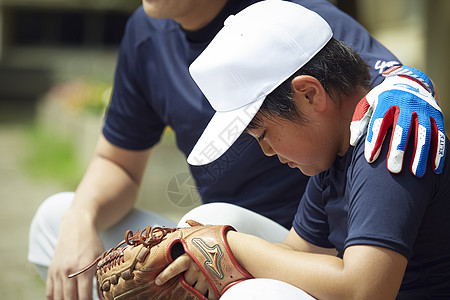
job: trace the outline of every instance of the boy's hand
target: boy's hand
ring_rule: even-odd
[[[210,300],[214,300],[218,299],[215,295],[213,290],[211,286],[206,278],[200,270],[196,263],[185,253],[176,259],[169,265],[156,277],[155,281],[156,285],[160,286],[164,284],[172,278],[178,275],[184,277],[184,281],[203,295]]]

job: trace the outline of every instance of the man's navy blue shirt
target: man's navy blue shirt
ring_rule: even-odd
[[[153,19],[147,16],[141,6],[129,20],[120,47],[112,98],[105,120],[103,134],[113,145],[132,150],[144,150],[157,144],[165,127],[170,126],[175,132],[177,145],[184,154],[188,155],[214,113],[210,105],[192,79],[188,71],[188,67],[207,45],[223,25],[224,19],[257,1],[253,0],[229,0],[220,14],[207,27],[195,32],[184,32],[177,23],[170,19]],[[247,208],[266,216],[289,228],[308,180],[300,171],[281,164],[276,157],[265,157],[255,139],[243,133],[229,151],[216,161],[205,166],[191,166],[190,169],[195,180],[204,203],[215,202],[228,202]],[[332,27],[335,38],[345,42],[359,54],[371,68],[372,85],[382,82],[380,66],[385,66],[399,61],[391,53],[369,35],[367,31],[353,19],[339,10],[332,4],[325,0],[306,0],[297,2],[321,15]]]

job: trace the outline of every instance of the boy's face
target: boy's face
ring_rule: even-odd
[[[277,155],[281,163],[287,164],[292,168],[299,168],[305,175],[312,176],[328,169],[335,161],[338,149],[336,137],[328,135],[332,130],[329,125],[314,121],[306,125],[302,125],[282,118],[276,117],[268,118],[261,116],[262,126],[257,129],[248,129],[247,132],[257,139],[263,152],[268,156]]]

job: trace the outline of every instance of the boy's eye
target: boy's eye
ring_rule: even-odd
[[[264,130],[262,134],[257,138],[258,140],[259,141],[263,140],[265,136],[266,132],[266,130]]]

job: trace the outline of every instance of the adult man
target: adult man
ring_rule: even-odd
[[[56,195],[51,202],[45,203],[33,222],[30,238],[29,260],[44,267],[50,265],[47,278],[47,295],[49,299],[66,299],[89,298],[89,291],[92,285],[92,272],[68,281],[67,275],[90,262],[103,251],[106,236],[100,238],[99,233],[124,219],[132,210],[148,159],[165,126],[170,125],[176,133],[178,146],[187,156],[214,112],[189,75],[188,66],[206,46],[222,26],[226,18],[257,1],[253,0],[194,0],[184,1],[168,0],[160,1],[144,0],[142,5],[130,19],[120,48],[112,101],[106,117],[103,135],[99,138],[94,157],[75,194]],[[202,167],[191,168],[204,203],[215,202],[227,202],[248,208],[286,227],[290,227],[298,202],[306,184],[307,177],[279,164],[276,158],[266,158],[251,137],[242,136],[228,153],[215,163]],[[381,82],[380,71],[376,67],[378,61],[385,61],[384,65],[394,64],[399,61],[382,46],[370,37],[362,27],[327,1],[305,0],[299,2],[322,15],[330,22],[337,38],[345,41],[355,49],[371,67],[372,85]],[[45,233],[49,222],[45,216],[51,215],[58,219],[51,227],[59,230],[58,240],[49,237]],[[145,215],[147,224],[174,225],[168,220],[151,213]],[[59,214],[53,211],[55,203],[61,204],[60,214],[65,211],[59,224]],[[49,246],[42,246],[42,240],[50,240]],[[118,226],[117,231],[123,234],[124,228]],[[121,237],[114,236],[114,244]]]

